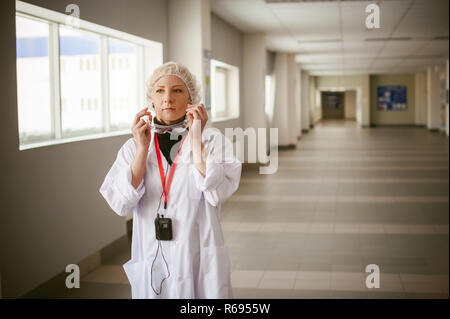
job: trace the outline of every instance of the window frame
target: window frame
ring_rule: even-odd
[[[131,134],[131,129],[116,131],[111,131],[110,118],[109,90],[108,39],[115,39],[128,42],[138,46],[137,59],[137,71],[138,83],[137,92],[139,105],[146,105],[145,92],[145,85],[146,79],[156,67],[163,63],[163,47],[162,43],[150,40],[80,19],[76,19],[78,26],[72,27],[69,20],[72,16],[17,0],[15,15],[47,23],[49,24],[49,67],[51,122],[51,139],[47,136],[37,137],[39,141],[23,144],[19,144],[19,150],[24,150],[39,147],[65,143]],[[100,65],[96,65],[101,71],[101,92],[102,102],[99,106],[102,110],[102,125],[100,133],[91,134],[87,131],[85,135],[62,138],[62,123],[61,114],[62,110],[60,74],[61,70],[59,50],[59,25],[82,31],[94,33],[100,37]]]

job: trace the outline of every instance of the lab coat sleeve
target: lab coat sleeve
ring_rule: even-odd
[[[121,216],[126,216],[133,210],[145,192],[144,177],[136,190],[131,184],[132,180],[131,164],[136,153],[136,145],[134,139],[130,138],[121,148],[118,153],[117,157],[111,168],[107,174],[103,183],[100,188],[100,192],[114,212]]]
[[[206,163],[206,173],[204,178],[193,164],[195,184],[198,189],[203,192],[205,198],[211,205],[216,207],[224,203],[237,189],[239,185],[242,167],[241,163],[233,154],[233,145],[225,136],[220,133],[216,133],[208,138],[203,142],[208,151]]]

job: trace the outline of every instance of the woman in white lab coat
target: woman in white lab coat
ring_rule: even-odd
[[[168,62],[155,70],[147,86],[147,98],[154,116],[146,108],[137,113],[132,128],[133,137],[126,141],[119,151],[116,159],[100,188],[100,192],[110,206],[118,215],[123,216],[133,212],[132,259],[123,265],[131,285],[133,298],[232,298],[229,254],[225,244],[220,222],[220,207],[238,188],[241,172],[241,164],[233,155],[233,144],[217,130],[204,127],[208,119],[206,110],[200,102],[200,87],[194,76],[181,64]],[[148,115],[150,122],[143,120]]]

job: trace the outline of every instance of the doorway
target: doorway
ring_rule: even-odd
[[[322,92],[321,101],[322,99],[322,119],[345,119],[345,112],[344,107],[345,99],[344,92]]]

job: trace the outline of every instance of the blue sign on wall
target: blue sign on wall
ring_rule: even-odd
[[[377,91],[378,92],[377,99],[378,111],[384,111],[397,110],[402,111],[407,110],[407,90],[406,86],[378,86]]]

